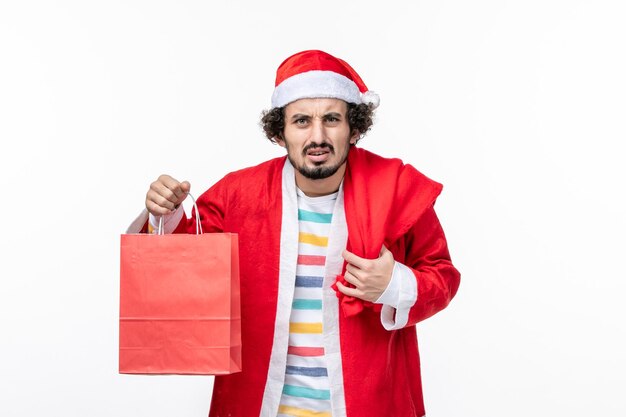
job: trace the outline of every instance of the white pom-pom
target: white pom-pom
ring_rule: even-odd
[[[379,95],[372,91],[368,91],[362,94],[362,102],[368,104],[369,104],[375,109],[379,106],[380,102],[380,98]]]

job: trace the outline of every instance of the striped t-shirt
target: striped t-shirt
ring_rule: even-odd
[[[285,374],[285,380],[279,408],[278,416],[319,417],[331,417],[330,389],[323,343],[322,288],[330,227],[337,193],[320,197],[308,197],[298,189],[298,210],[299,232],[298,258],[296,271],[294,297],[290,319],[289,343]]]

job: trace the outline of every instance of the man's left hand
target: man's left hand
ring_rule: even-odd
[[[383,245],[378,259],[370,259],[362,258],[346,250],[343,251],[343,257],[347,263],[346,272],[344,275],[346,281],[355,286],[355,288],[349,288],[337,281],[337,287],[343,294],[372,302],[378,300],[388,286],[392,276],[395,262],[392,253]]]

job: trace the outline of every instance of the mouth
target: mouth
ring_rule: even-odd
[[[330,151],[326,150],[311,150],[307,152],[307,155],[312,156],[318,156],[330,153]]]
[[[326,162],[332,154],[332,148],[329,146],[322,147],[312,147],[305,151],[306,158],[315,164],[320,164]]]

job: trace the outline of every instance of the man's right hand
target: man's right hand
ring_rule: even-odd
[[[150,188],[146,195],[146,200],[145,202],[147,210],[154,216],[159,216],[170,213],[176,209],[184,200],[190,190],[190,183],[186,181],[180,182],[168,175],[160,175],[157,180],[150,184]]]

